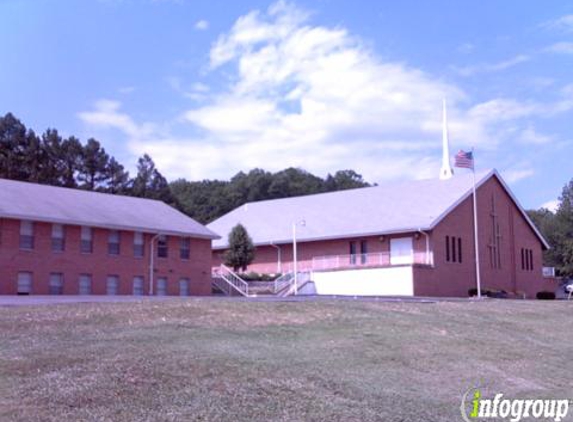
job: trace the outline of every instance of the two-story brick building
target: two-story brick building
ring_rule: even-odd
[[[217,235],[199,223],[160,201],[71,189],[0,179],[0,294],[184,295],[207,295],[211,293],[211,242]]]

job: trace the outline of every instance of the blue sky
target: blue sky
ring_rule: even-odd
[[[339,169],[353,168],[371,182],[437,176],[441,154],[441,101],[447,99],[452,153],[474,146],[477,168],[497,168],[526,208],[548,206],[558,197],[564,184],[573,177],[571,162],[573,150],[573,3],[566,1],[471,1],[412,1],[390,2],[327,0],[285,1],[117,0],[49,1],[41,0],[0,0],[0,113],[12,112],[37,133],[54,126],[63,134],[98,138],[109,152],[132,170],[138,156],[148,152],[168,179],[228,178],[238,171],[259,167],[272,171],[296,165],[322,176]]]

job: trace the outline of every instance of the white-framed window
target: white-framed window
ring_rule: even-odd
[[[79,294],[82,295],[90,295],[92,292],[92,276],[89,274],[81,274],[79,278]]]
[[[108,254],[111,255],[119,255],[120,253],[120,232],[116,230],[110,230],[108,236]]]
[[[34,224],[32,221],[22,220],[20,223],[20,249],[29,250],[34,250]]]
[[[181,278],[179,281],[179,292],[180,296],[189,296],[190,290],[190,282],[188,278]]]
[[[107,277],[106,290],[106,294],[109,295],[117,295],[119,290],[119,276],[115,275],[110,275]]]
[[[144,236],[142,232],[134,232],[134,236],[133,249],[134,257],[138,257],[139,258],[144,256]]]
[[[143,295],[143,291],[144,279],[142,276],[135,276],[133,279],[133,295],[138,296],[139,296]]]
[[[50,274],[49,285],[49,294],[52,295],[62,295],[63,293],[64,283],[63,274],[61,273],[52,273]]]
[[[93,229],[90,227],[82,226],[81,229],[81,236],[80,249],[81,253],[92,253],[93,251]]]
[[[159,296],[163,296],[167,295],[167,279],[163,277],[159,277],[157,280],[157,284],[156,295]]]
[[[32,272],[19,272],[17,282],[17,295],[28,295],[32,293]]]
[[[167,258],[168,256],[168,238],[166,235],[162,235],[158,237],[157,242],[157,256],[161,258]]]
[[[52,251],[56,252],[60,252],[64,251],[65,247],[65,229],[64,225],[60,224],[52,224],[51,245]]]
[[[180,259],[185,260],[189,260],[190,258],[190,238],[180,238]]]

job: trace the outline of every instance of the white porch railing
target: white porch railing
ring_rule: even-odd
[[[388,252],[381,252],[377,253],[336,255],[318,256],[312,258],[312,269],[317,271],[333,269],[350,268],[387,267],[399,265],[410,265],[414,264],[431,265],[432,261],[431,256],[425,252],[416,252],[406,255],[392,255]]]
[[[216,285],[223,289],[226,294],[230,294],[231,288],[238,292],[242,295],[248,297],[250,296],[248,283],[246,282],[229,268],[222,264],[218,268],[213,270],[212,275],[212,279],[222,281]]]

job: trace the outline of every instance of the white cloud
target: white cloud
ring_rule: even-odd
[[[546,51],[553,53],[562,54],[573,54],[573,42],[558,42],[546,48]]]
[[[194,26],[195,29],[201,31],[207,30],[209,27],[210,26],[208,21],[206,20],[200,20],[196,22]]]
[[[544,208],[552,212],[556,212],[559,206],[560,202],[559,200],[551,200],[546,202],[541,205],[541,208]]]
[[[554,140],[553,137],[539,133],[535,129],[532,125],[527,126],[521,133],[518,139],[523,143],[527,144],[540,145],[550,143]]]
[[[505,179],[509,184],[515,183],[533,176],[535,172],[533,168],[527,167],[518,167],[516,168],[511,168],[507,170],[503,173]]]
[[[482,73],[492,73],[502,71],[508,69],[517,65],[531,60],[531,57],[527,55],[522,54],[500,62],[494,63],[484,63],[476,65],[463,67],[452,67],[456,72],[463,76],[471,76],[475,74]]]
[[[120,87],[118,90],[119,93],[122,94],[128,94],[133,93],[136,89],[135,87],[131,86],[127,86],[123,87]]]
[[[167,177],[207,178],[228,177],[240,170],[256,167],[277,170],[290,166],[298,166],[321,175],[340,169],[353,168],[371,181],[403,177],[414,178],[429,177],[438,173],[440,163],[442,98],[448,98],[449,131],[453,150],[474,146],[481,149],[493,149],[524,131],[517,122],[535,115],[566,110],[573,98],[565,91],[560,106],[517,101],[510,98],[497,98],[472,105],[464,92],[453,84],[404,63],[384,61],[345,28],[311,25],[307,12],[280,0],[265,12],[253,11],[238,19],[230,30],[217,38],[210,51],[209,71],[227,79],[223,89],[215,89],[202,83],[186,84],[179,78],[167,79],[172,87],[182,95],[201,102],[178,113],[184,127],[177,131],[147,123],[140,124],[121,110],[118,102],[97,102],[94,111],[80,113],[80,118],[88,124],[122,130],[126,133],[131,151],[135,156],[148,151]],[[532,174],[532,170],[521,167],[511,173],[511,182]],[[509,61],[496,67],[510,66]],[[527,59],[513,59],[516,64]]]
[[[542,26],[546,28],[551,29],[557,30],[565,32],[573,32],[573,14],[568,14],[570,15],[565,15],[554,20],[543,23]]]

